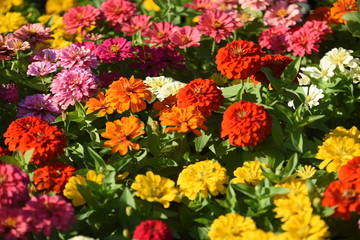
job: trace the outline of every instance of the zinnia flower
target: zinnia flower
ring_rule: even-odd
[[[275,217],[280,219],[283,223],[284,222],[288,221],[292,216],[305,214],[309,212],[312,213],[313,211],[312,207],[311,202],[308,196],[303,194],[296,194],[290,193],[283,197],[277,198],[274,201],[275,208],[272,210],[276,213]]]
[[[116,61],[122,61],[126,58],[129,58],[133,56],[132,52],[131,51],[131,46],[132,42],[131,41],[127,41],[125,38],[121,37],[116,37],[118,38],[109,38],[107,39],[98,46],[95,52],[95,54],[99,59],[105,63],[108,63]]]
[[[193,46],[195,47],[200,46],[200,42],[201,34],[197,28],[189,26],[186,26],[182,27],[177,27],[173,28],[170,37],[170,39],[176,47],[178,47],[182,49],[187,48]]]
[[[316,30],[314,30],[306,26],[305,27],[303,26],[295,31],[290,35],[286,35],[286,40],[289,44],[287,51],[290,52],[292,51],[293,56],[303,56],[306,54],[310,54],[314,52],[318,52],[320,47],[318,44],[320,41],[320,35],[316,34]]]
[[[99,92],[97,98],[92,98],[87,101],[85,105],[85,108],[87,108],[86,114],[89,114],[93,112],[98,111],[98,115],[101,117],[105,116],[105,114],[112,114],[114,111],[114,109],[110,107],[109,103],[107,101],[103,92]]]
[[[349,182],[359,182],[360,178],[360,158],[358,155],[341,167],[338,174],[338,178],[342,181]]]
[[[259,44],[262,48],[266,48],[274,51],[275,54],[280,54],[286,52],[288,47],[290,43],[288,42],[286,37],[291,34],[290,32],[290,28],[288,27],[283,26],[279,25],[279,26],[270,27],[270,28],[264,30],[260,35],[258,40]]]
[[[260,11],[265,10],[267,6],[269,6],[272,2],[272,0],[238,0],[239,4],[241,4],[241,8],[243,9],[248,8],[253,11]]]
[[[1,207],[8,206],[17,208],[22,207],[25,202],[29,199],[29,194],[28,185],[30,182],[28,175],[17,166],[10,164],[0,163],[0,209],[2,213],[2,211]],[[1,217],[4,214],[0,214]]]
[[[216,59],[217,69],[229,79],[245,79],[249,77],[260,70],[261,66],[261,57],[265,55],[261,50],[259,46],[250,41],[238,40],[227,44],[225,47],[219,49]]]
[[[186,196],[191,200],[195,199],[199,192],[202,198],[207,198],[209,194],[216,196],[219,194],[225,194],[226,190],[225,184],[228,184],[229,178],[226,173],[226,169],[216,162],[209,160],[205,160],[186,166],[180,173],[177,182],[179,186],[180,194]]]
[[[177,107],[184,108],[190,106],[194,106],[198,110],[205,116],[210,116],[213,111],[217,111],[222,104],[223,96],[222,91],[218,89],[213,80],[199,78],[192,81],[179,90],[178,94]]]
[[[175,186],[175,182],[167,178],[156,175],[153,172],[149,171],[145,175],[139,174],[135,177],[135,182],[130,187],[136,191],[136,196],[137,196],[144,200],[151,202],[159,202],[166,208],[170,207],[170,202],[177,200],[178,196],[178,190]]]
[[[159,220],[145,220],[147,221],[143,221],[135,228],[134,233],[132,238],[135,240],[173,240],[172,234],[170,229],[166,224]]]
[[[264,21],[265,25],[277,26],[281,25],[282,26],[286,26],[286,27],[294,25],[302,20],[302,16],[301,7],[297,4],[290,4],[285,0],[281,0],[283,1],[275,1],[273,5],[269,8],[266,11],[264,15]]]
[[[122,24],[122,26],[121,31],[125,33],[125,35],[130,36],[134,35],[135,33],[139,31],[143,32],[150,26],[149,21],[151,17],[152,16],[142,15],[136,15],[127,20],[129,21]]]
[[[145,100],[150,101],[152,97],[150,91],[146,89],[147,87],[140,78],[138,79],[133,77],[129,79],[122,77],[117,81],[115,81],[110,85],[108,90],[106,93],[106,98],[110,106],[115,109],[120,113],[130,110],[135,113],[146,109],[146,104]]]
[[[95,55],[93,55],[89,49],[87,49],[83,46],[79,46],[75,44],[73,44],[64,48],[63,48],[57,52],[57,56],[59,60],[56,64],[62,67],[67,69],[78,68],[92,68],[96,69],[97,67],[98,61]]]
[[[6,12],[4,15],[1,10],[1,6],[0,7],[0,23],[1,21],[0,30],[0,34],[5,33],[13,32],[20,28],[22,26],[28,23],[26,19],[24,18],[20,12]]]
[[[297,169],[297,175],[303,179],[308,179],[312,177],[316,172],[316,170],[313,166],[309,165],[304,165],[306,166],[302,166],[298,171]]]
[[[203,124],[206,119],[199,110],[196,110],[194,106],[190,106],[183,108],[181,108],[174,106],[167,112],[162,112],[160,119],[160,123],[162,126],[166,126],[165,133],[170,132],[176,131],[180,133],[181,132],[185,133],[191,131],[198,136],[202,136],[200,131],[199,128],[202,129],[207,130],[207,127]]]
[[[135,150],[140,150],[140,145],[136,143],[129,141],[132,140],[139,136],[145,133],[144,129],[143,131],[144,125],[140,120],[133,115],[129,117],[123,117],[119,120],[115,120],[114,122],[106,122],[106,130],[101,135],[102,137],[110,139],[110,140],[104,142],[104,147],[112,147],[112,152],[114,153],[118,152],[122,155],[125,155],[128,151],[128,146]]]
[[[98,9],[89,4],[84,6],[79,6],[71,8],[64,14],[63,19],[64,24],[64,28],[68,33],[73,34],[77,33],[77,32],[80,27],[80,31],[83,35],[87,32],[90,27],[95,27],[96,23],[96,21],[101,19],[101,11]]]
[[[48,62],[34,62],[29,65],[28,64],[28,69],[27,74],[33,76],[44,76],[56,71],[57,71],[57,69],[56,64]]]
[[[38,191],[42,191],[46,194],[50,192],[54,192],[57,194],[62,194],[63,188],[64,190],[65,185],[68,181],[74,174],[76,170],[75,168],[62,162],[56,161],[52,161],[44,164],[40,167],[35,170],[33,177],[35,186]]]
[[[26,222],[27,217],[24,211],[20,208],[12,208],[0,205],[0,237],[5,240],[27,239],[27,238],[26,234],[29,229],[29,227],[27,221]]]
[[[260,166],[266,167],[265,163],[261,163],[260,161],[249,161],[244,163],[242,167],[238,167],[234,172],[235,179],[232,179],[232,183],[236,184],[257,185],[264,177],[262,174],[262,170]]]
[[[52,232],[53,228],[63,231],[67,230],[72,229],[73,225],[75,222],[75,211],[71,204],[65,200],[60,196],[55,196],[42,195],[38,196],[34,196],[28,201],[23,209],[29,217],[26,219],[29,223],[32,232],[37,234],[42,232],[45,236],[50,237]]]
[[[207,10],[205,13],[199,16],[199,21],[197,27],[202,33],[209,36],[213,38],[216,43],[219,43],[220,41],[225,39],[233,33],[236,27],[235,21],[232,16],[231,16],[225,12],[220,10]]]
[[[144,83],[148,86],[147,89],[150,90],[153,96],[150,102],[153,102],[157,97],[161,88],[166,84],[174,82],[174,79],[169,77],[160,76],[158,77],[146,77],[146,80],[145,78]]]
[[[234,146],[255,146],[259,143],[265,140],[267,135],[270,135],[272,130],[271,128],[272,126],[271,117],[267,110],[263,107],[254,103],[241,100],[233,104],[224,112],[223,120],[221,126],[221,137],[224,138],[227,136],[229,137],[229,143]]]
[[[63,192],[64,196],[71,200],[72,200],[72,204],[76,207],[77,206],[85,205],[86,201],[81,194],[78,189],[77,185],[82,185],[88,189],[85,190],[88,190],[91,194],[91,190],[87,187],[87,181],[91,181],[98,184],[102,184],[102,180],[104,176],[103,174],[98,174],[93,170],[89,170],[86,175],[85,177],[80,175],[77,175],[70,178],[68,182],[65,186],[65,188]]]
[[[321,60],[325,62],[335,66],[335,67],[339,68],[340,71],[343,72],[345,71],[345,67],[354,67],[354,57],[350,54],[354,51],[353,50],[349,50],[339,47],[341,48],[334,48],[325,54],[325,55]]]
[[[158,23],[154,22],[143,34],[143,36],[148,37],[150,38],[149,43],[154,43],[156,46],[161,45],[165,45],[165,46],[170,44],[170,37],[171,31],[175,26],[174,24],[164,21]]]
[[[14,32],[14,35],[24,41],[28,41],[30,44],[32,48],[34,48],[39,44],[46,45],[44,46],[49,46],[50,44],[46,41],[52,39],[50,28],[44,26],[44,25],[37,23],[33,23],[35,24],[28,24],[23,26]]]
[[[330,11],[331,19],[337,23],[345,23],[348,21],[346,21],[341,17],[345,14],[349,12],[356,12],[358,8],[357,1],[355,0],[339,0],[332,5],[334,6],[330,8]]]
[[[115,27],[115,30],[120,30],[120,26],[124,23],[134,15],[136,11],[136,7],[135,3],[125,0],[106,0],[106,1],[102,3],[100,9],[103,13],[111,26]]]
[[[19,100],[19,95],[17,86],[13,83],[10,83],[6,84],[0,84],[0,100],[4,101],[6,103],[11,103]]]
[[[19,51],[23,51],[30,48],[30,46],[29,42],[25,41],[22,41],[21,39],[13,37],[14,38],[10,38],[7,42],[6,40],[6,45],[9,50],[12,50],[16,52]]]
[[[244,217],[236,213],[228,213],[225,215],[220,216],[213,221],[210,227],[208,234],[210,240],[214,240],[235,239],[246,239],[242,238],[243,234],[247,232],[251,232],[256,230],[256,225],[254,221],[250,218]]]

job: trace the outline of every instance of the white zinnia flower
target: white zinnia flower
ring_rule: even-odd
[[[315,67],[311,67],[301,68],[302,71],[305,71],[310,73],[310,77],[318,79],[322,79],[324,81],[328,81],[329,79],[330,78],[334,76],[334,71],[336,66],[331,63],[324,58],[320,60],[320,64],[319,65],[320,69],[319,69]]]
[[[160,101],[162,101],[166,98],[171,95],[176,95],[182,87],[183,87],[187,84],[177,81],[173,81],[175,82],[171,82],[164,85],[159,89],[157,97]]]
[[[351,71],[353,82],[354,83],[356,84],[360,82],[360,66],[359,66],[355,68]]]
[[[306,75],[302,73],[299,73],[300,77],[301,78],[298,78],[299,85],[301,86],[306,85],[310,85],[311,82],[309,77]]]
[[[152,99],[149,101],[150,103],[154,101],[159,93],[159,91],[161,88],[163,86],[168,83],[174,82],[174,79],[169,77],[160,76],[158,77],[146,77],[146,80],[145,78],[144,83],[149,87],[147,88],[152,94]]]
[[[324,62],[329,62],[326,64],[329,64],[334,65],[334,66],[339,68],[341,72],[344,72],[345,71],[345,67],[355,67],[354,63],[355,64],[357,64],[353,61],[353,56],[351,56],[352,50],[347,50],[340,47],[341,48],[334,48],[325,54],[325,56],[320,60]]]
[[[306,95],[306,100],[309,107],[311,108],[314,106],[320,105],[319,104],[319,100],[320,100],[324,97],[323,90],[318,88],[314,85],[310,85],[310,87],[304,86],[302,87]]]

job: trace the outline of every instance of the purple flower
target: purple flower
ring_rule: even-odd
[[[19,103],[17,117],[22,117],[35,116],[40,118],[50,123],[54,121],[57,116],[62,112],[57,104],[58,103],[53,102],[53,97],[49,94],[33,94],[35,95],[28,96]]]
[[[29,65],[28,64],[28,69],[27,74],[32,76],[36,76],[41,75],[39,76],[44,76],[57,70],[56,64],[55,63],[47,62],[34,62]]]
[[[92,68],[96,69],[97,67],[98,61],[95,55],[92,54],[91,51],[83,46],[79,46],[75,44],[66,47],[60,50],[59,49],[58,56],[59,60],[57,63],[58,66],[61,66],[67,69],[77,67]]]
[[[131,51],[132,50],[131,45],[131,41],[127,41],[125,38],[121,37],[116,37],[118,38],[114,38],[106,39],[103,43],[98,46],[95,52],[95,55],[101,60],[105,63],[108,63],[116,61],[122,61],[126,58],[129,58],[133,56],[133,55]]]
[[[55,62],[53,61],[57,60],[57,50],[51,49],[44,49],[40,52],[36,52],[34,56],[33,55],[33,60],[39,61],[50,62]]]
[[[82,68],[75,68],[67,70],[66,69],[57,74],[51,85],[51,91],[54,95],[53,101],[55,101],[59,104],[61,108],[65,110],[70,105],[74,105],[75,101],[87,101],[91,97],[98,92],[98,83],[96,79],[94,74],[89,70]]]
[[[17,101],[19,98],[18,89],[15,84],[11,83],[7,84],[0,84],[0,100],[2,100],[7,103],[11,103]]]

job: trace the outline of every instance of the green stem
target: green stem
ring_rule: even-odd
[[[214,40],[212,44],[211,54],[213,55],[215,50],[215,46],[216,44]]]

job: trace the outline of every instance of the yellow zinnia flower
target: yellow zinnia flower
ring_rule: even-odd
[[[144,0],[143,4],[146,10],[150,11],[153,10],[156,12],[160,11],[160,7],[152,0]]]
[[[251,240],[286,240],[286,238],[284,238],[283,234],[279,234],[277,235],[273,232],[266,232],[260,229],[256,229],[255,231],[247,231],[242,234],[242,239]]]
[[[207,160],[199,162],[190,165],[186,167],[180,172],[177,183],[180,189],[180,194],[185,196],[192,200],[196,198],[197,193],[200,193],[203,198],[207,198],[209,193],[214,196],[218,195],[220,193],[225,195],[226,189],[225,184],[228,184],[229,178],[226,173],[226,169],[219,164],[218,162],[214,162],[210,160]]]
[[[77,4],[77,0],[47,0],[45,7],[46,13],[49,14],[59,14],[59,13],[67,11],[68,9],[76,6]]]
[[[63,192],[64,196],[72,200],[72,204],[75,206],[79,206],[84,204],[87,202],[86,201],[78,190],[77,185],[82,185],[86,186],[87,185],[87,181],[92,181],[101,184],[104,176],[103,174],[98,174],[93,170],[89,170],[86,175],[86,177],[79,175],[74,176],[70,178],[68,182],[65,186],[65,188]]]
[[[214,220],[210,227],[210,231],[208,233],[210,240],[225,240],[223,239],[231,240],[235,240],[247,239],[243,235],[247,232],[251,232],[256,230],[256,226],[254,221],[250,218],[244,217],[236,213],[230,213],[221,216]]]
[[[306,179],[310,178],[316,173],[316,169],[312,166],[310,165],[306,165],[302,167],[300,168],[302,169],[297,170],[297,175],[303,179],[305,180]]]
[[[0,3],[0,13],[4,13],[8,11],[9,11],[12,6],[12,0],[1,0]]]
[[[284,187],[289,189],[290,191],[289,193],[282,195],[278,195],[274,196],[275,199],[287,197],[290,194],[294,194],[295,196],[302,195],[307,196],[308,194],[308,189],[304,180],[300,179],[293,179],[289,181],[281,184],[277,184],[276,187]]]
[[[295,215],[300,214],[300,215],[313,211],[309,197],[306,195],[298,194],[300,195],[288,194],[287,197],[283,198],[279,198],[274,200],[275,207],[273,211],[276,213],[276,218],[281,218],[281,221],[286,222],[291,216]]]
[[[266,167],[266,165],[265,164],[260,162],[261,161],[251,161],[249,162],[244,162],[243,166],[242,167],[238,167],[234,172],[235,178],[231,181],[235,184],[258,185],[257,184],[265,177],[262,175],[262,171],[260,167],[261,166]]]
[[[22,26],[26,24],[27,24],[27,20],[18,12],[8,12],[4,15],[0,13],[0,23],[1,21],[0,28],[0,33],[13,32],[20,28]]]
[[[135,182],[131,186],[132,189],[136,190],[136,195],[142,199],[151,202],[155,202],[153,201],[159,202],[163,204],[164,208],[168,208],[171,201],[178,201],[178,190],[175,186],[175,182],[170,179],[153,174],[153,172],[149,171],[145,175],[139,174],[135,177]]]

